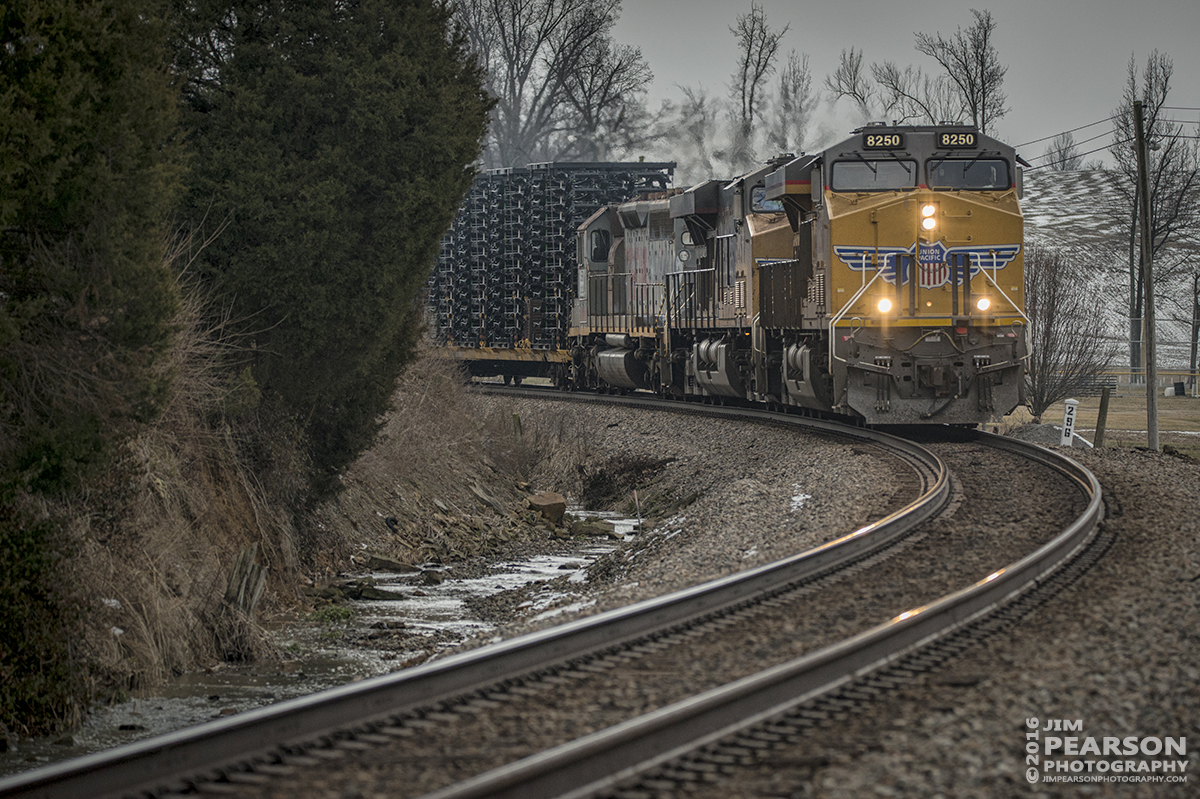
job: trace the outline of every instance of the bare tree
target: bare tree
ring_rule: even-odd
[[[679,134],[677,154],[680,176],[686,175],[695,180],[712,177],[714,173],[713,153],[709,152],[714,140],[713,135],[716,125],[717,111],[703,88],[694,89],[690,87],[682,86],[683,99],[679,107],[675,129]]]
[[[791,26],[786,24],[782,29],[772,30],[767,22],[765,12],[759,3],[752,3],[751,11],[738,17],[735,26],[729,28],[737,40],[739,53],[737,70],[732,77],[732,91],[740,107],[739,123],[748,129],[752,129],[765,89],[765,79],[776,70],[774,65],[782,38]]]
[[[981,12],[971,9],[976,22],[965,31],[960,28],[952,38],[944,38],[939,32],[934,36],[922,33],[916,35],[918,51],[937,60],[950,80],[956,85],[966,111],[970,114],[973,124],[986,134],[992,123],[1006,114],[1008,110],[1005,106],[1006,96],[1001,90],[1007,68],[1000,65],[998,52],[993,43],[995,23],[989,11]]]
[[[1200,354],[1200,268],[1193,273],[1191,284],[1191,290],[1192,310],[1190,323],[1189,350],[1189,367],[1190,375],[1188,383],[1193,392],[1197,390],[1198,368],[1200,364],[1197,359]]]
[[[1076,393],[1093,377],[1107,370],[1115,357],[1116,347],[1110,340],[1104,327],[1105,313],[1102,296],[1088,285],[1089,275],[1081,265],[1090,258],[1075,256],[1055,248],[1033,245],[1026,248],[1025,256],[1026,312],[1029,318],[1030,352],[1026,374],[1026,404],[1037,424],[1050,406]]]
[[[1080,169],[1083,163],[1083,156],[1079,154],[1072,132],[1064,132],[1055,137],[1051,144],[1047,146],[1044,156],[1045,160],[1045,166],[1055,171],[1072,171]]]
[[[863,50],[852,48],[848,51],[844,49],[841,53],[839,67],[833,74],[826,77],[825,86],[835,100],[844,97],[853,100],[864,120],[872,118],[878,95],[876,86],[863,69]]]
[[[844,97],[852,100],[866,119],[890,118],[895,121],[934,124],[962,119],[965,114],[985,134],[993,121],[1008,112],[1004,105],[1006,97],[1000,90],[1006,69],[1000,66],[998,53],[991,40],[995,25],[989,12],[971,11],[977,21],[972,27],[948,39],[940,35],[916,34],[916,49],[938,61],[945,73],[934,76],[910,66],[902,69],[892,62],[871,64],[869,77],[864,69],[862,50],[842,51],[839,69],[826,78],[825,85],[835,100]]]
[[[1200,355],[1200,267],[1192,274],[1191,289],[1191,303],[1192,307],[1190,324],[1189,349],[1189,370],[1191,374],[1189,380],[1189,385],[1194,392],[1197,388],[1198,368],[1198,355]]]
[[[958,119],[962,111],[963,105],[952,84],[945,76],[932,77],[923,73],[919,68],[907,67],[903,71],[890,61],[880,65],[872,65],[871,71],[877,84],[883,113],[888,118],[898,122],[924,122],[931,124]]]
[[[648,124],[640,100],[653,76],[638,49],[614,44],[606,40],[596,40],[581,61],[579,68],[567,77],[567,99],[574,116],[571,145],[561,157],[576,160],[604,160],[615,143],[638,139]]]
[[[767,91],[766,78],[776,70],[775,64],[781,41],[790,25],[774,31],[769,25],[762,6],[753,2],[750,12],[739,16],[730,31],[735,36],[738,46],[737,69],[732,76],[731,95],[735,105],[735,124],[728,158],[737,169],[748,168],[755,160],[753,144],[756,118]]]
[[[843,51],[838,70],[826,79],[825,85],[835,99],[846,97],[855,102],[864,119],[889,119],[898,123],[918,123],[935,124],[942,121],[959,118],[964,108],[954,86],[945,76],[931,77],[918,68],[907,67],[902,70],[892,62],[870,65],[870,78],[864,73],[862,65],[862,51]]]
[[[1144,292],[1137,223],[1140,199],[1137,189],[1137,157],[1134,145],[1133,102],[1139,98],[1143,103],[1144,135],[1147,143],[1151,248],[1151,257],[1157,265],[1161,253],[1173,246],[1183,234],[1194,231],[1200,219],[1200,153],[1195,139],[1183,135],[1183,125],[1171,121],[1164,108],[1171,86],[1173,63],[1170,58],[1155,51],[1149,57],[1139,83],[1136,61],[1131,56],[1122,102],[1114,113],[1114,144],[1108,149],[1122,178],[1117,184],[1119,201],[1114,213],[1124,224],[1128,233],[1128,290],[1130,367],[1140,369],[1142,356]],[[1158,284],[1165,289],[1172,284],[1173,272],[1156,268],[1156,274],[1164,279]]]
[[[1187,331],[1189,348],[1188,369],[1191,374],[1187,382],[1190,389],[1195,389],[1197,377],[1198,359],[1200,352],[1200,247],[1192,240],[1189,248],[1180,253],[1180,263],[1177,268],[1176,292],[1167,298],[1162,317]]]
[[[800,54],[793,50],[789,54],[786,66],[781,70],[774,116],[767,136],[769,144],[776,153],[800,151],[803,145],[809,121],[816,99],[812,92],[812,82],[808,56]]]
[[[536,161],[578,156],[601,148],[597,141],[634,116],[628,106],[637,101],[652,77],[639,50],[615,46],[610,33],[620,13],[620,3],[597,0],[452,0],[457,18],[488,75],[488,90],[496,100],[485,159],[488,166],[517,166]]]

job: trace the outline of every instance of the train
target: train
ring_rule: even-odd
[[[471,374],[518,381],[541,376],[563,390],[643,391],[681,400],[757,403],[876,425],[942,424],[972,426],[996,421],[1021,404],[1028,349],[1023,280],[1022,161],[1013,148],[969,125],[905,125],[869,124],[816,154],[782,155],[733,180],[709,180],[683,189],[668,187],[674,164],[542,165],[524,171],[524,189],[487,204],[487,185],[520,182],[513,171],[483,176],[482,204],[468,202],[446,241],[430,289],[435,330],[444,353],[463,362]],[[622,176],[614,190],[627,192],[619,202],[562,177],[579,171]]]

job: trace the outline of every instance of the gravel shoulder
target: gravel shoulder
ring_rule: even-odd
[[[593,603],[572,615],[587,615],[664,594],[786,557],[830,541],[884,516],[915,498],[897,477],[893,457],[869,445],[778,425],[737,422],[690,414],[663,413],[601,405],[496,398],[509,411],[531,420],[541,414],[568,413],[592,449],[589,470],[646,459],[663,464],[640,485],[634,484],[608,507],[633,514],[632,489],[638,489],[647,530],[589,567],[587,582],[572,585],[558,605]],[[511,620],[511,609],[523,598],[499,595],[477,604],[476,611]],[[568,619],[561,614],[542,623],[519,618],[502,629],[504,638]],[[562,483],[551,486],[575,497],[582,486]]]
[[[697,796],[722,797],[824,797],[899,796],[944,797],[1147,797],[1196,795],[1200,719],[1200,463],[1130,448],[1061,449],[1095,473],[1105,490],[1105,530],[1115,538],[1112,548],[1094,568],[1024,620],[1016,630],[985,641],[904,691],[831,724],[802,745]],[[616,409],[587,410],[608,432],[605,445],[620,451],[677,447],[669,475],[680,485],[704,485],[703,497],[675,520],[669,520],[627,553],[607,580],[588,581],[594,589],[606,588],[595,610],[642,598],[747,566],[828,540],[821,526],[843,532],[883,511],[893,501],[883,467],[857,445],[836,443],[807,447],[768,437],[749,450],[737,430],[715,422],[689,437]],[[1108,782],[1030,784],[1026,778],[1026,720],[1078,722],[1077,737],[1187,737],[1187,783]],[[804,502],[811,524],[784,524],[792,490],[813,496]]]
[[[782,751],[696,797],[822,797],[903,796],[940,797],[1190,796],[1195,791],[1200,710],[1200,463],[1132,449],[1074,449],[1066,451],[1098,475],[1106,496],[1105,528],[1115,543],[1097,565],[1011,631],[976,646],[907,689],[819,729],[794,748]],[[533,484],[576,496],[598,464],[651,460],[660,465],[636,484],[643,507],[650,506],[657,526],[592,566],[587,582],[572,584],[562,597],[563,614],[539,621],[512,615],[526,597],[499,595],[479,604],[480,615],[509,620],[500,630],[505,637],[691,585],[813,547],[883,515],[904,502],[889,464],[863,445],[771,427],[584,404],[488,398],[491,413],[521,415],[527,429],[550,425],[591,450],[588,468],[550,469]],[[1111,782],[1030,784],[1026,779],[1026,719],[1078,723],[1078,737],[1187,737],[1186,784]],[[1014,513],[1028,513],[1026,498],[1014,496]]]
[[[799,749],[785,752],[701,797],[829,797],[893,796],[950,797],[1180,797],[1196,795],[1197,745],[1200,741],[1200,534],[1200,465],[1164,455],[1125,449],[1071,450],[1067,453],[1094,472],[1103,485],[1106,503],[1105,530],[1116,538],[1112,548],[1098,564],[1049,603],[1031,613],[1015,631],[988,640],[886,702],[876,703],[820,731]],[[1078,731],[1057,734],[1086,737],[1187,738],[1187,753],[1181,773],[1188,783],[1128,782],[1028,783],[1025,772],[1027,719],[1079,722]],[[1154,773],[1099,774],[1092,765],[1096,777],[1150,776]],[[1136,756],[1135,761],[1161,759]]]

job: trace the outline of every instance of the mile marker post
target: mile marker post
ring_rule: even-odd
[[[1078,400],[1072,399],[1066,399],[1064,405],[1064,414],[1060,444],[1064,446],[1073,446],[1072,442],[1074,433],[1074,428],[1077,414]]]

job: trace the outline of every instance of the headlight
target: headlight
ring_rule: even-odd
[[[681,262],[687,262],[690,258],[690,251],[686,250],[681,250],[678,254],[678,260]]]
[[[892,304],[891,300],[887,298],[884,298],[879,300],[877,307],[880,313],[887,314],[892,308]]]
[[[989,297],[982,297],[976,302],[976,306],[979,311],[987,311],[990,307],[991,303]]]
[[[934,218],[937,208],[931,204],[926,204],[921,209],[921,213],[923,218],[921,222],[922,228],[927,231],[933,230],[936,226],[936,221]]]

